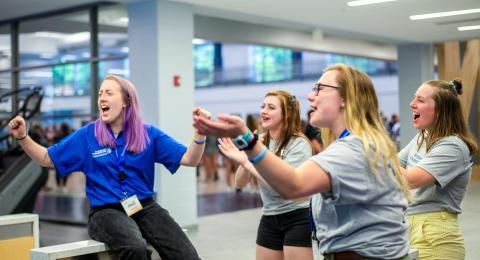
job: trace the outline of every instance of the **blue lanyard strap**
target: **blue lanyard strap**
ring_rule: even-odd
[[[126,188],[126,180],[125,182],[126,177],[124,165],[125,163],[125,157],[126,147],[124,147],[122,152],[119,156],[118,151],[118,150],[119,149],[115,148],[115,152],[117,157],[117,166],[119,174],[119,179],[122,192],[122,194],[125,196],[123,197],[127,197],[128,192]]]
[[[340,135],[338,139],[341,139],[346,137],[350,135],[349,131],[346,129],[340,134]]]

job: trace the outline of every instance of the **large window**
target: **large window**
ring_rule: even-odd
[[[11,40],[9,26],[0,26],[0,71],[3,70],[9,69],[11,65]],[[0,88],[2,87],[0,84]]]
[[[31,20],[20,23],[20,34],[19,39],[20,57],[20,67],[27,67],[61,63],[82,60],[86,60],[90,58],[90,51],[89,44],[90,36],[88,18],[88,10],[78,12],[65,15],[61,15],[40,19]]]
[[[292,78],[292,51],[288,49],[280,48],[269,47],[259,46],[252,46],[252,75],[255,82],[268,82],[281,81],[288,80]]]
[[[0,73],[0,97],[4,96],[5,95],[9,92],[11,92],[11,82],[10,73]],[[3,117],[4,119],[9,118],[9,114],[7,115],[6,113],[11,113],[12,111],[12,106],[11,99],[9,98],[0,98],[0,121]]]
[[[51,83],[52,89],[52,93],[48,96],[90,96],[90,63],[75,63],[73,64],[66,64],[56,65],[51,68],[52,79]]]
[[[98,18],[99,30],[99,57],[103,58],[106,57],[113,57],[126,56],[128,53],[128,34],[127,30],[128,26],[128,15],[125,6],[119,5],[113,5],[115,6],[110,6],[99,8]]]
[[[112,75],[116,75],[128,79],[130,75],[129,74],[129,59],[127,58],[122,58],[124,59],[120,59],[101,61],[99,64],[99,78],[102,79],[107,75],[111,74]]]
[[[201,44],[194,44],[194,57],[195,77],[195,81],[196,87],[204,87],[209,86],[213,84],[215,79],[215,68],[214,64],[215,56],[215,47],[213,43],[205,43]]]
[[[19,86],[14,86],[15,89],[33,86],[42,87],[44,98],[42,104],[41,115],[38,120],[53,123],[71,118],[75,118],[75,125],[80,125],[79,120],[83,121],[87,118],[96,117],[95,112],[91,111],[96,93],[92,93],[92,79],[98,78],[98,86],[106,74],[113,74],[129,78],[128,47],[128,21],[126,7],[121,5],[102,5],[97,8],[89,7],[78,11],[65,13],[60,11],[55,15],[46,17],[41,15],[37,18],[32,18],[19,22],[19,32],[18,36],[19,48]],[[13,72],[10,68],[10,25],[0,26],[0,94],[10,87]],[[92,49],[91,42],[91,15],[93,10],[97,10],[98,48]],[[94,72],[98,77],[93,78],[91,69],[96,63],[99,70]],[[0,102],[0,110],[8,105]],[[95,49],[98,50],[98,56],[93,55]]]

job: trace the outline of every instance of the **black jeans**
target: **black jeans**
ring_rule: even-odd
[[[180,227],[169,214],[167,210],[164,209],[152,200],[146,202],[142,202],[143,209],[130,217],[127,216],[120,204],[110,205],[102,207],[92,208],[89,215],[88,230],[89,236],[93,239],[104,243],[117,253],[120,259],[143,260],[147,260],[151,259],[151,252],[148,248],[145,240],[157,250],[161,258],[165,260],[173,259],[184,260],[196,260],[200,259],[195,249]]]

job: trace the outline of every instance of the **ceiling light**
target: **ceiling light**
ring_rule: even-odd
[[[472,26],[462,26],[457,28],[459,32],[460,31],[476,30],[479,30],[480,29],[480,25],[474,25]]]
[[[388,2],[397,1],[395,0],[357,0],[355,1],[351,1],[346,4],[349,6],[359,6],[373,4]]]
[[[480,13],[480,9],[465,9],[467,10],[462,10],[446,12],[433,13],[427,14],[415,15],[408,17],[411,19],[409,20],[414,20],[429,19],[443,17],[460,15],[476,13]]]

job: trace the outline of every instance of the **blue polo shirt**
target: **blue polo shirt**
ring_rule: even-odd
[[[90,207],[102,206],[109,204],[117,204],[124,198],[119,180],[118,159],[125,147],[125,140],[122,132],[117,136],[117,149],[100,146],[94,136],[94,123],[90,123],[75,132],[58,143],[48,148],[49,155],[59,175],[65,176],[73,172],[80,171],[86,175],[86,195],[90,202]],[[152,198],[154,183],[154,163],[162,163],[171,173],[175,173],[187,148],[153,126],[145,125],[150,141],[144,151],[136,154],[126,151],[124,157],[124,169],[126,176],[124,180],[126,190],[129,196],[136,195],[141,200]]]

